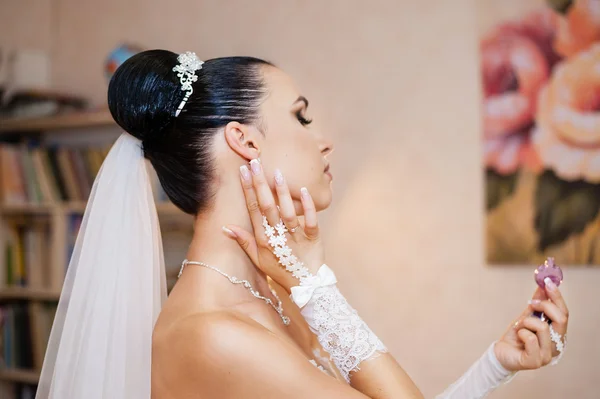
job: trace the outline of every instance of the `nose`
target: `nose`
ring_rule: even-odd
[[[329,140],[323,139],[320,144],[320,150],[324,157],[325,156],[326,156],[333,152],[334,147],[333,142]]]

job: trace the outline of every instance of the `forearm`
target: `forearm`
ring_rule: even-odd
[[[421,393],[409,377],[390,354],[383,354],[372,359],[363,362],[359,371],[352,374],[351,385],[355,388],[371,398],[423,398]],[[509,382],[515,376],[515,372],[509,372],[499,363],[494,353],[492,344],[485,353],[456,381],[441,394],[437,395],[435,399],[482,399],[501,385]]]
[[[386,353],[363,362],[360,366],[360,370],[352,373],[351,380],[351,386],[371,398],[378,399],[388,398],[417,399],[423,399],[423,395],[407,373],[401,367],[391,354]]]
[[[301,308],[302,314],[324,350],[328,352],[332,361],[349,384],[369,397],[377,399],[390,398],[404,398],[411,399],[422,398],[422,395],[409,377],[389,353],[383,343],[359,316],[355,309],[350,306],[335,284],[335,277],[330,269],[324,266],[315,279],[303,282],[302,286],[292,288],[292,298]]]

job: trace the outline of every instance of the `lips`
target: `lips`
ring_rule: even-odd
[[[329,164],[325,167],[324,172],[324,174],[330,178],[331,179],[333,179],[333,177],[330,171],[330,164]]]

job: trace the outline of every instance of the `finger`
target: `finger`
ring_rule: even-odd
[[[530,303],[521,314],[518,318],[519,321],[525,318],[525,317],[529,317],[533,311],[534,310],[532,305]]]
[[[528,368],[538,368],[541,366],[540,349],[538,340],[537,335],[527,329],[523,328],[518,331],[517,334],[519,338],[523,343],[525,347],[525,351],[521,354],[521,363],[523,367]]]
[[[299,227],[301,227],[296,213],[294,203],[290,194],[288,185],[278,168],[275,172],[275,176],[276,190],[278,198],[280,215],[291,235],[299,234]]]
[[[565,327],[568,321],[567,317],[557,305],[551,301],[548,300],[544,301],[532,300],[531,305],[534,310],[542,312],[554,323],[561,327]]]
[[[223,230],[228,237],[236,241],[248,256],[253,263],[257,266],[259,266],[258,253],[258,247],[255,239],[253,235],[249,232],[239,227],[231,225],[223,226]]]
[[[521,322],[521,326],[534,333],[535,333],[538,339],[538,343],[540,348],[540,353],[541,359],[544,365],[549,363],[551,360],[553,352],[552,343],[550,335],[549,325],[546,322],[542,321],[536,317],[527,317]]]
[[[517,330],[520,328],[520,325],[522,321],[523,320],[527,317],[530,317],[533,312],[533,307],[529,304],[522,313],[518,316],[516,320],[511,326],[512,329]]]
[[[255,235],[255,237],[265,239],[263,223],[263,217],[253,184],[250,171],[246,165],[242,165],[240,168],[240,177],[246,202],[246,205],[248,210]]]
[[[548,299],[545,289],[542,288],[538,286],[532,297],[533,300],[537,299],[541,301],[546,300]]]
[[[278,209],[270,187],[267,181],[261,164],[257,159],[253,159],[250,163],[252,174],[253,185],[256,193],[262,214],[266,216],[268,223],[273,227],[280,222],[279,210]]]
[[[316,209],[314,202],[311,196],[306,187],[301,188],[301,200],[304,212],[304,220],[305,222],[304,231],[307,237],[312,240],[315,240],[319,238],[319,230]]]
[[[553,303],[557,305],[562,312],[568,317],[568,308],[566,302],[563,297],[558,287],[557,287],[549,278],[545,279],[546,287],[546,293],[549,299],[551,299]]]

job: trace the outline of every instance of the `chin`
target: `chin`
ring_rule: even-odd
[[[315,204],[316,211],[319,212],[324,210],[328,208],[331,204],[333,197],[333,193],[331,188],[328,184],[328,188],[322,189],[317,193],[313,194],[313,200]]]
[[[316,211],[319,212],[324,210],[328,208],[331,204],[333,198],[333,194],[331,185],[329,182],[325,184],[320,184],[312,187],[311,189],[309,185],[309,191],[313,199],[315,206]],[[294,198],[294,203],[297,216],[303,216],[304,214],[300,198]]]

